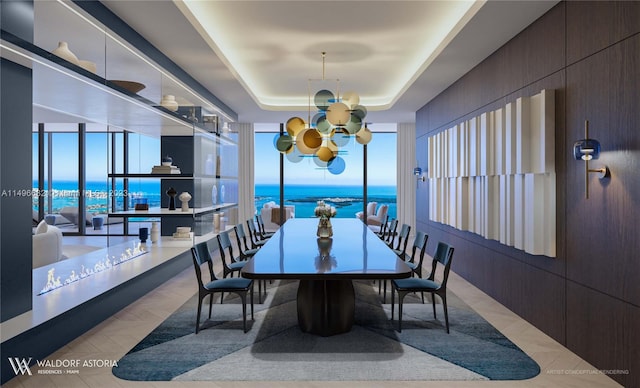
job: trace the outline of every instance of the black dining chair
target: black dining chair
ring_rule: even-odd
[[[247,237],[244,228],[243,224],[239,224],[234,226],[234,230],[239,251],[239,255],[241,260],[247,260],[253,257],[257,253],[258,249],[256,248],[249,248],[247,241],[246,242]]]
[[[399,304],[398,332],[401,332],[402,326],[403,303],[405,296],[409,293],[427,292],[432,294],[432,300],[434,319],[436,319],[435,297],[436,293],[442,299],[446,328],[446,332],[449,333],[449,325],[446,294],[446,287],[450,270],[454,248],[443,242],[439,242],[434,256],[432,262],[432,268],[430,276],[426,279],[420,278],[416,278],[396,279],[392,280],[391,301],[391,318],[393,321],[394,313],[394,296],[397,291]],[[444,267],[441,282],[436,282],[435,277],[436,271],[438,267]]]
[[[384,240],[387,245],[391,247],[393,246],[397,232],[398,221],[395,217],[390,222],[387,230],[386,235]]]
[[[249,240],[251,243],[253,249],[259,248],[263,246],[267,241],[268,240],[262,240],[259,235],[253,219],[248,219],[246,222],[248,230],[248,234]]]
[[[412,270],[415,275],[420,278],[422,277],[422,265],[428,239],[428,236],[425,232],[417,231],[413,242],[411,248],[411,254],[404,253],[399,256]]]
[[[218,234],[217,237],[221,259],[223,264],[223,278],[226,278],[229,274],[233,278],[233,273],[237,272],[238,276],[240,272],[248,260],[242,260],[238,257],[234,257],[233,248],[227,230]],[[229,257],[229,262],[224,251],[227,250]]]
[[[411,229],[411,226],[407,224],[403,224],[399,233],[398,234],[398,239],[395,247],[390,246],[398,256],[402,256],[405,254],[408,243],[408,240]]]
[[[274,232],[266,232],[264,222],[261,214],[259,212],[256,216],[256,223],[258,227],[258,231],[260,235],[263,240],[271,237],[276,233]]]
[[[379,238],[384,240],[385,236],[386,236],[386,232],[389,220],[389,216],[387,215],[386,215],[382,223],[381,222],[380,228],[378,232],[376,232],[376,234]]]
[[[218,279],[215,275],[213,268],[213,262],[207,246],[206,242],[202,242],[191,248],[192,256],[198,284],[198,303],[195,334],[198,334],[200,330],[200,322],[202,303],[205,297],[209,295],[209,312],[208,319],[211,319],[214,294],[218,292],[222,294],[225,292],[237,294],[242,299],[243,317],[243,328],[245,333],[247,332],[246,315],[246,299],[247,293],[250,293],[251,312],[251,319],[254,320],[253,285],[252,279],[238,278]],[[206,263],[209,271],[210,281],[207,281],[202,278],[202,270],[201,266]]]

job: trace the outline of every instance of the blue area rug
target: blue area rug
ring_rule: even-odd
[[[356,293],[355,325],[349,333],[328,337],[321,337],[301,332],[297,325],[296,301],[297,281],[277,281],[270,285],[264,303],[255,305],[255,321],[249,323],[251,329],[245,334],[242,329],[241,305],[237,296],[225,296],[224,304],[214,303],[212,319],[205,322],[207,308],[203,307],[203,328],[198,335],[194,335],[197,300],[195,295],[123,357],[113,369],[114,375],[122,379],[140,381],[268,381],[443,380],[516,380],[532,378],[541,372],[539,366],[515,345],[452,293],[448,292],[450,335],[444,329],[442,305],[436,304],[438,319],[434,319],[430,299],[423,304],[419,296],[409,295],[405,299],[402,334],[397,332],[397,320],[390,321],[390,304],[382,304],[375,285],[366,281],[354,282]]]

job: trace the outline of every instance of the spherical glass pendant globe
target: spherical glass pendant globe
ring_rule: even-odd
[[[356,133],[356,141],[360,144],[367,144],[371,141],[372,137],[372,133],[371,132],[368,128],[365,127]]]
[[[334,153],[330,148],[326,146],[321,146],[316,153],[316,155],[321,161],[328,162],[335,157]]]
[[[322,139],[320,135],[317,130],[311,128],[307,128],[300,132],[296,139],[296,145],[299,150],[301,154],[308,155],[312,155],[319,149],[322,144]]]
[[[362,122],[361,118],[353,114],[351,114],[350,119],[346,124],[345,128],[348,133],[351,134],[356,134],[362,127]]]
[[[327,167],[330,173],[337,175],[341,174],[345,170],[346,166],[344,159],[338,156],[333,159],[327,163]]]
[[[330,122],[326,119],[326,115],[323,115],[317,122],[316,127],[317,131],[321,133],[321,134],[328,135],[332,130],[332,126]]]
[[[346,133],[344,129],[342,130],[336,131],[331,138],[331,139],[337,147],[344,147],[349,144],[349,142],[351,137],[347,131]]]
[[[286,153],[291,151],[293,147],[293,139],[291,136],[287,135],[280,135],[277,140],[276,143],[276,148],[279,152]]]
[[[327,120],[332,124],[336,126],[342,126],[346,124],[350,120],[351,114],[349,107],[345,104],[341,102],[337,102],[330,105],[327,110]]]
[[[353,107],[359,104],[360,100],[359,96],[356,92],[352,91],[346,91],[342,96],[342,102],[346,104],[350,107]]]
[[[300,151],[299,148],[294,147],[292,151],[286,154],[286,158],[291,162],[294,163],[298,163],[302,161],[303,160],[303,156]]]
[[[316,93],[314,98],[314,102],[317,108],[322,111],[326,111],[330,105],[331,101],[335,101],[335,95],[330,90],[323,89]]]
[[[361,105],[357,105],[352,107],[352,115],[354,115],[358,117],[363,121],[367,114],[367,108]]]
[[[287,121],[286,126],[286,130],[289,135],[294,137],[298,135],[306,127],[305,122],[302,118],[298,117],[292,117]]]

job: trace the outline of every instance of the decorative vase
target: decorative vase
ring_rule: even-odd
[[[187,192],[182,192],[179,196],[179,198],[181,201],[182,202],[181,207],[182,212],[188,212],[189,210],[189,200],[193,197]]]
[[[171,210],[175,210],[175,196],[177,195],[177,191],[172,187],[170,187],[167,191],[166,193],[169,197],[169,205],[168,209]]]
[[[58,43],[58,47],[53,50],[52,53],[59,57],[60,57],[74,64],[79,65],[79,61],[76,55],[72,52],[70,50],[68,46],[67,42],[61,41]]]
[[[171,157],[168,155],[167,155],[161,159],[161,164],[164,166],[171,166],[172,164],[172,157]]]
[[[225,186],[223,185],[221,185],[220,192],[220,202],[223,203],[225,202]]]
[[[331,238],[333,234],[332,230],[332,226],[329,218],[325,216],[321,216],[318,226],[317,231],[317,236],[320,238]]]
[[[160,105],[165,108],[173,112],[177,111],[179,106],[176,100],[174,95],[163,95],[163,96],[160,102]]]
[[[217,200],[218,190],[216,185],[214,183],[212,190],[212,204],[215,205],[218,203]]]
[[[97,67],[96,63],[86,60],[79,60],[78,63],[78,65],[86,70],[95,74],[97,71]]]
[[[216,232],[220,231],[220,215],[219,213],[215,213],[214,216],[214,229]]]
[[[141,243],[146,243],[146,239],[147,241],[149,231],[148,228],[144,227],[140,228],[139,229],[139,236]]]
[[[150,232],[150,239],[152,243],[156,243],[159,240],[160,236],[160,230],[158,226],[158,222],[154,222],[156,221],[152,222],[152,226]]]

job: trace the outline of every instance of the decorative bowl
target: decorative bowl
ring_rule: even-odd
[[[132,81],[120,80],[110,80],[110,81],[118,86],[131,92],[132,93],[136,94],[142,90],[146,87],[144,84]]]

